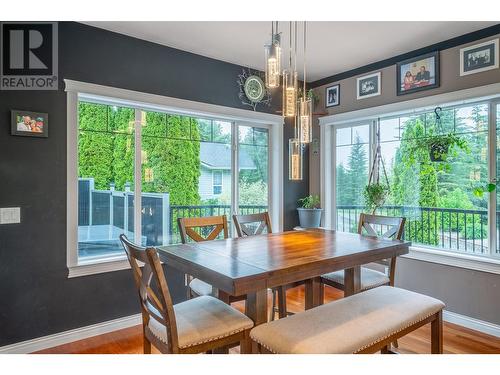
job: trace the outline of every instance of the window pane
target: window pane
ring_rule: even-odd
[[[130,119],[134,118],[133,109],[120,107],[112,107],[79,102],[78,169],[78,258],[85,260],[96,258],[113,256],[123,254],[123,249],[118,239],[119,234],[124,233],[133,241],[134,200],[133,196],[134,178],[134,124],[132,119],[132,128],[128,128]],[[112,126],[107,126],[108,119],[112,120]],[[111,130],[116,128],[117,132]]]
[[[352,140],[352,139],[351,135],[352,131],[350,127],[346,127],[348,128],[340,128],[336,130],[336,143],[338,146],[343,145],[347,145],[351,144]]]
[[[212,139],[212,122],[211,120],[201,119],[193,119],[192,124],[192,128],[196,128],[192,130],[192,140],[211,141]]]
[[[449,251],[489,255],[488,242],[488,193],[481,195],[478,188],[485,189],[488,182],[488,105],[478,104],[442,110],[438,122],[434,111],[417,115],[403,116],[398,119],[381,119],[381,152],[390,188],[390,192],[383,206],[376,212],[381,215],[406,217],[405,238],[415,244],[438,247]],[[361,145],[337,145],[337,229],[355,232],[358,215],[364,210],[363,192],[367,179],[365,170],[367,162],[360,156]],[[467,145],[469,151],[453,146],[449,149],[447,162],[434,162],[430,160],[429,145],[422,141],[431,135],[455,132]],[[352,183],[353,176],[363,176],[356,183]],[[385,180],[382,169],[380,179]],[[500,135],[497,142],[500,146]],[[351,172],[357,168],[356,173]]]
[[[191,118],[186,116],[174,115],[167,115],[167,137],[173,139],[191,139]]]
[[[239,126],[239,150],[238,154],[239,166],[239,176],[238,180],[239,186],[239,214],[245,214],[263,212],[268,210],[268,130],[264,128],[251,127],[245,126]]]
[[[394,118],[390,119],[380,120],[380,138],[381,142],[389,141],[393,141],[399,139],[400,134],[399,133],[399,118]]]
[[[167,130],[167,123],[166,125],[167,118],[167,114],[160,112],[142,111],[142,121],[141,119],[142,130],[141,131],[143,135],[150,136],[165,137]]]
[[[114,106],[108,106],[108,112],[109,130],[111,131],[130,134],[134,132],[135,120],[135,110],[131,108],[122,107]]]
[[[212,135],[212,121],[176,115],[167,115],[167,136],[150,136],[146,133],[142,134],[142,244],[147,245],[156,245],[180,243],[180,238],[177,221],[178,217],[195,217],[225,215],[229,218],[231,213],[231,151],[230,147],[231,133],[231,125],[225,135],[229,137],[229,144],[209,142]],[[155,127],[161,128],[163,124],[159,121],[146,125],[153,127],[152,133],[157,134]],[[205,228],[201,233],[205,237],[212,228]]]
[[[368,180],[369,162],[369,144],[362,142],[364,138],[369,140],[369,126],[365,125],[352,128],[354,137],[352,145],[337,146],[336,155],[336,188],[337,210],[337,230],[352,232],[356,232],[359,213],[363,211],[363,190],[366,185]],[[338,129],[336,139],[339,140],[338,133],[346,129]]]
[[[231,142],[231,124],[230,122],[218,121],[213,121],[213,142],[227,143],[230,144]]]

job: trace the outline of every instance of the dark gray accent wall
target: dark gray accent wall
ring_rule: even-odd
[[[126,270],[68,279],[66,263],[66,95],[63,89],[63,78],[238,108],[249,109],[239,101],[236,81],[242,67],[77,23],[61,22],[59,26],[59,91],[0,91],[0,207],[21,206],[22,224],[0,226],[0,332],[1,346],[138,313],[139,307],[130,271]],[[10,109],[30,110],[49,113],[49,139],[10,136]],[[285,172],[284,183],[285,228],[290,228],[297,224],[295,205],[297,199],[308,192],[308,181],[290,183]],[[167,274],[175,302],[180,302],[184,297],[183,275],[167,267]],[[270,108],[258,108],[271,113],[277,113],[281,107],[281,95],[277,91]],[[287,141],[291,130],[287,127],[284,132],[285,156],[287,155]],[[284,157],[284,171],[289,167]]]

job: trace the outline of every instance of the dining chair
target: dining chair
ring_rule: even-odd
[[[228,228],[226,215],[220,216],[192,217],[178,218],[178,224],[181,238],[181,242],[185,244],[191,240],[196,242],[200,242],[214,240],[221,236],[226,240],[228,237]],[[186,274],[186,284],[188,287],[188,298],[206,295],[217,297],[225,302],[230,303],[245,300],[247,296],[230,296],[223,292],[218,290],[211,285],[199,279]]]
[[[267,211],[262,213],[259,213],[243,215],[233,215],[233,219],[238,237],[243,237],[263,234],[264,232],[268,233],[272,233],[272,227],[270,217]],[[283,318],[289,315],[293,315],[293,313],[287,311],[286,296],[286,290],[300,285],[304,283],[303,281],[283,286],[272,288],[272,298],[271,321],[275,320],[275,314],[278,313],[279,317]]]
[[[382,238],[390,238],[400,240],[404,231],[404,226],[406,219],[403,217],[391,217],[361,213],[359,218],[358,227],[358,234]],[[388,260],[377,262],[388,268],[388,274],[366,267],[361,267],[361,286],[360,291],[363,291],[384,285],[394,286],[395,271],[396,265],[396,256]],[[337,289],[344,290],[344,270],[327,273],[321,276],[321,286],[320,297],[322,303],[324,298],[324,284],[331,286]]]
[[[185,354],[201,353],[239,344],[241,353],[251,353],[251,345],[249,337],[250,330],[253,326],[252,320],[227,304],[211,296],[205,296],[194,298],[178,304],[173,304],[163,269],[156,249],[151,247],[145,248],[137,246],[128,240],[126,236],[122,234],[120,239],[128,258],[133,274],[140,301],[143,327],[143,345],[145,354],[150,354],[152,345],[162,353]]]

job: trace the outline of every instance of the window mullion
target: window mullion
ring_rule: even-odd
[[[142,208],[142,171],[141,148],[142,150],[141,141],[141,135],[143,119],[143,112],[139,109],[135,109],[134,134],[135,138],[134,159],[134,233],[135,243],[141,244],[142,232],[142,214],[141,216]]]
[[[239,186],[238,182],[239,178],[238,149],[238,144],[239,128],[237,123],[232,121],[231,126],[231,145],[232,143],[231,152],[232,154],[231,157],[231,211],[234,215],[239,213]],[[232,220],[229,221],[232,223]]]
[[[496,103],[490,101],[488,111],[488,181],[496,181],[496,140],[497,136],[496,131]],[[488,247],[490,257],[496,253],[497,236],[496,223],[497,218],[496,211],[496,189],[494,191],[488,194]]]

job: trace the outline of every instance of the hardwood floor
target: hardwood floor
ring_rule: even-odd
[[[89,338],[37,352],[47,354],[77,353],[84,354],[135,354],[142,353],[142,338],[141,325]],[[444,353],[455,354],[500,354],[500,338],[488,335],[449,323],[444,322]],[[425,326],[399,340],[399,347],[397,351],[401,353],[430,353],[430,326]],[[297,287],[287,292],[288,311],[299,312],[303,310],[304,302],[304,287]],[[331,301],[342,297],[342,292],[327,286],[325,290],[325,302]],[[242,311],[244,307],[244,302],[237,302],[232,305]],[[239,353],[239,348],[230,349],[230,353]],[[271,306],[271,298],[269,294],[269,306]]]

